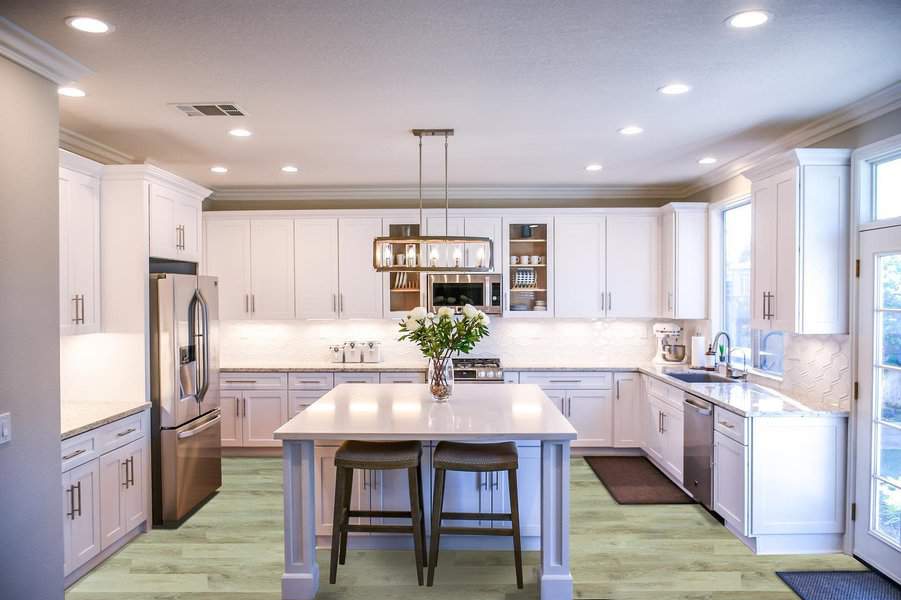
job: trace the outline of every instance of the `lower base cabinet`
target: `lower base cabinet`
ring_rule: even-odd
[[[747,477],[750,472],[749,468],[747,447],[718,431],[714,431],[714,510],[725,519],[733,525],[736,530],[744,535],[750,535],[747,511],[748,505],[745,495],[748,485]]]
[[[230,390],[220,392],[220,406],[222,418],[221,437],[222,447],[280,447],[282,442],[273,438],[272,433],[289,420],[288,401],[288,393],[286,389]]]
[[[683,461],[684,455],[683,442],[684,438],[683,429],[683,411],[681,405],[677,405],[652,394],[648,394],[645,419],[646,428],[645,435],[645,450],[649,456],[665,469],[674,481],[681,485],[683,480]]]
[[[64,574],[67,575],[98,554],[101,549],[100,492],[100,468],[96,459],[64,473],[62,479],[64,562]]]
[[[143,440],[138,440],[100,457],[100,500],[101,550],[105,549],[147,519],[146,500],[146,490],[144,485],[146,457]]]

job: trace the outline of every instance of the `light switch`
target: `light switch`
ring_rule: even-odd
[[[11,429],[11,415],[9,412],[0,414],[0,445],[11,441],[12,434]]]

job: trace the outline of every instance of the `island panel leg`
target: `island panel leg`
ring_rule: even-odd
[[[570,445],[569,441],[543,441],[541,447],[542,451],[541,462],[541,563],[539,575],[539,586],[540,598],[547,600],[573,600],[573,581],[570,569],[569,546],[569,529]]]
[[[298,441],[283,440],[284,519],[285,568],[282,580],[282,600],[312,600],[317,596],[319,585],[319,567],[316,559],[315,538],[315,471],[314,442],[306,440]]]

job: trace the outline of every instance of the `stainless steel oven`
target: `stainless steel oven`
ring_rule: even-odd
[[[434,274],[428,276],[428,305],[430,310],[434,312],[438,307],[447,306],[454,308],[457,313],[461,312],[464,305],[470,304],[488,314],[497,315],[501,314],[501,274]]]

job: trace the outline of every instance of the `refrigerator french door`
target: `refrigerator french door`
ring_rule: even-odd
[[[153,520],[156,525],[178,525],[221,486],[221,466],[218,352],[218,283],[215,277],[165,273],[150,275],[150,314],[153,475]]]

